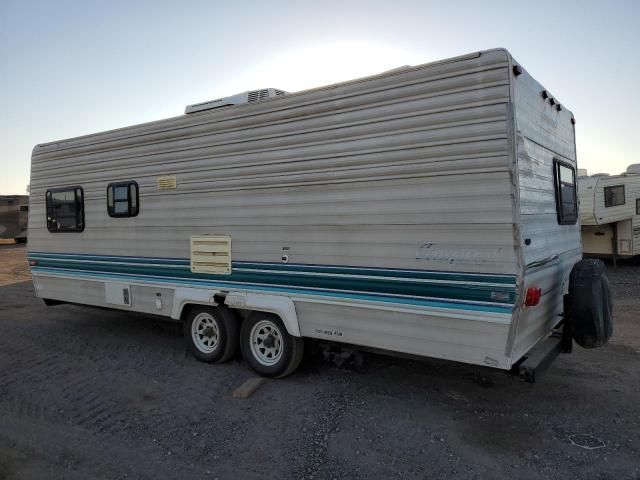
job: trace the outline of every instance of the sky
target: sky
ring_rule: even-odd
[[[35,144],[181,115],[186,105],[258,88],[271,87],[294,91],[357,78],[404,65],[415,65],[485,49],[504,47],[576,117],[578,165],[591,173],[622,173],[630,163],[640,163],[640,93],[640,1],[500,1],[374,1],[166,1],[109,0],[57,1],[0,0],[0,194],[22,194],[29,182],[30,156]]]

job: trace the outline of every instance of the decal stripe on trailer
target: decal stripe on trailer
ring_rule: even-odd
[[[359,295],[417,300],[453,302],[458,305],[479,305],[511,310],[515,302],[516,286],[514,275],[502,275],[373,268],[327,266],[292,264],[278,264],[262,262],[233,262],[232,274],[226,275],[191,273],[188,259],[171,259],[115,256],[39,253],[29,253],[28,259],[37,261],[37,266],[31,267],[34,273],[41,271],[106,275],[142,278],[159,278],[196,284],[207,283],[240,289],[243,285],[264,288],[274,288],[280,291],[299,291],[330,292],[348,295]]]
[[[306,295],[311,294],[342,299],[380,302],[412,306],[418,306],[497,313],[510,315],[512,311],[512,305],[484,304],[480,303],[448,301],[444,299],[440,300],[419,299],[407,297],[363,293],[297,288],[289,288],[281,286],[267,286],[247,284],[243,283],[239,287],[256,291]],[[200,280],[189,280],[178,278],[137,275],[109,274],[94,272],[87,272],[52,268],[32,267],[32,272],[35,276],[40,273],[55,277],[105,279],[128,282],[149,283],[166,283],[174,285],[194,287],[209,287],[219,289],[238,290],[238,284],[223,282]]]

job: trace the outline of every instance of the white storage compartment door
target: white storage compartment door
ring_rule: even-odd
[[[105,282],[105,300],[107,304],[117,305],[124,306],[131,306],[131,291],[130,286],[131,285],[117,282]]]

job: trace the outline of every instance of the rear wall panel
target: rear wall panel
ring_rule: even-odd
[[[568,278],[572,267],[581,257],[580,221],[572,225],[559,225],[557,217],[554,180],[554,159],[560,160],[573,166],[577,174],[574,127],[571,121],[573,114],[563,106],[560,110],[541,94],[545,89],[524,70],[521,75],[514,77],[514,96],[517,145],[516,143],[519,192],[520,245],[524,275],[521,282],[522,293],[529,287],[538,287],[542,289],[542,298],[537,306],[523,307],[523,295],[517,308],[517,322],[512,332],[513,361],[517,361],[539,340],[561,321],[563,306],[563,295],[568,287]]]

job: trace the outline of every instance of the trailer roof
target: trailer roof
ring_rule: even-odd
[[[96,140],[98,144],[101,136],[110,136],[114,133],[137,128],[152,127],[161,127],[164,123],[175,129],[175,121],[185,119],[193,119],[218,115],[222,112],[228,112],[271,102],[279,102],[292,97],[301,96],[364,82],[375,79],[389,77],[436,66],[473,59],[489,53],[503,53],[506,61],[512,56],[505,48],[495,48],[425,63],[414,66],[403,66],[372,75],[286,94],[261,100],[224,107],[213,110],[181,115],[117,128],[38,144],[33,149],[33,154],[43,151],[55,151],[70,146],[69,143],[89,144],[92,140]]]

